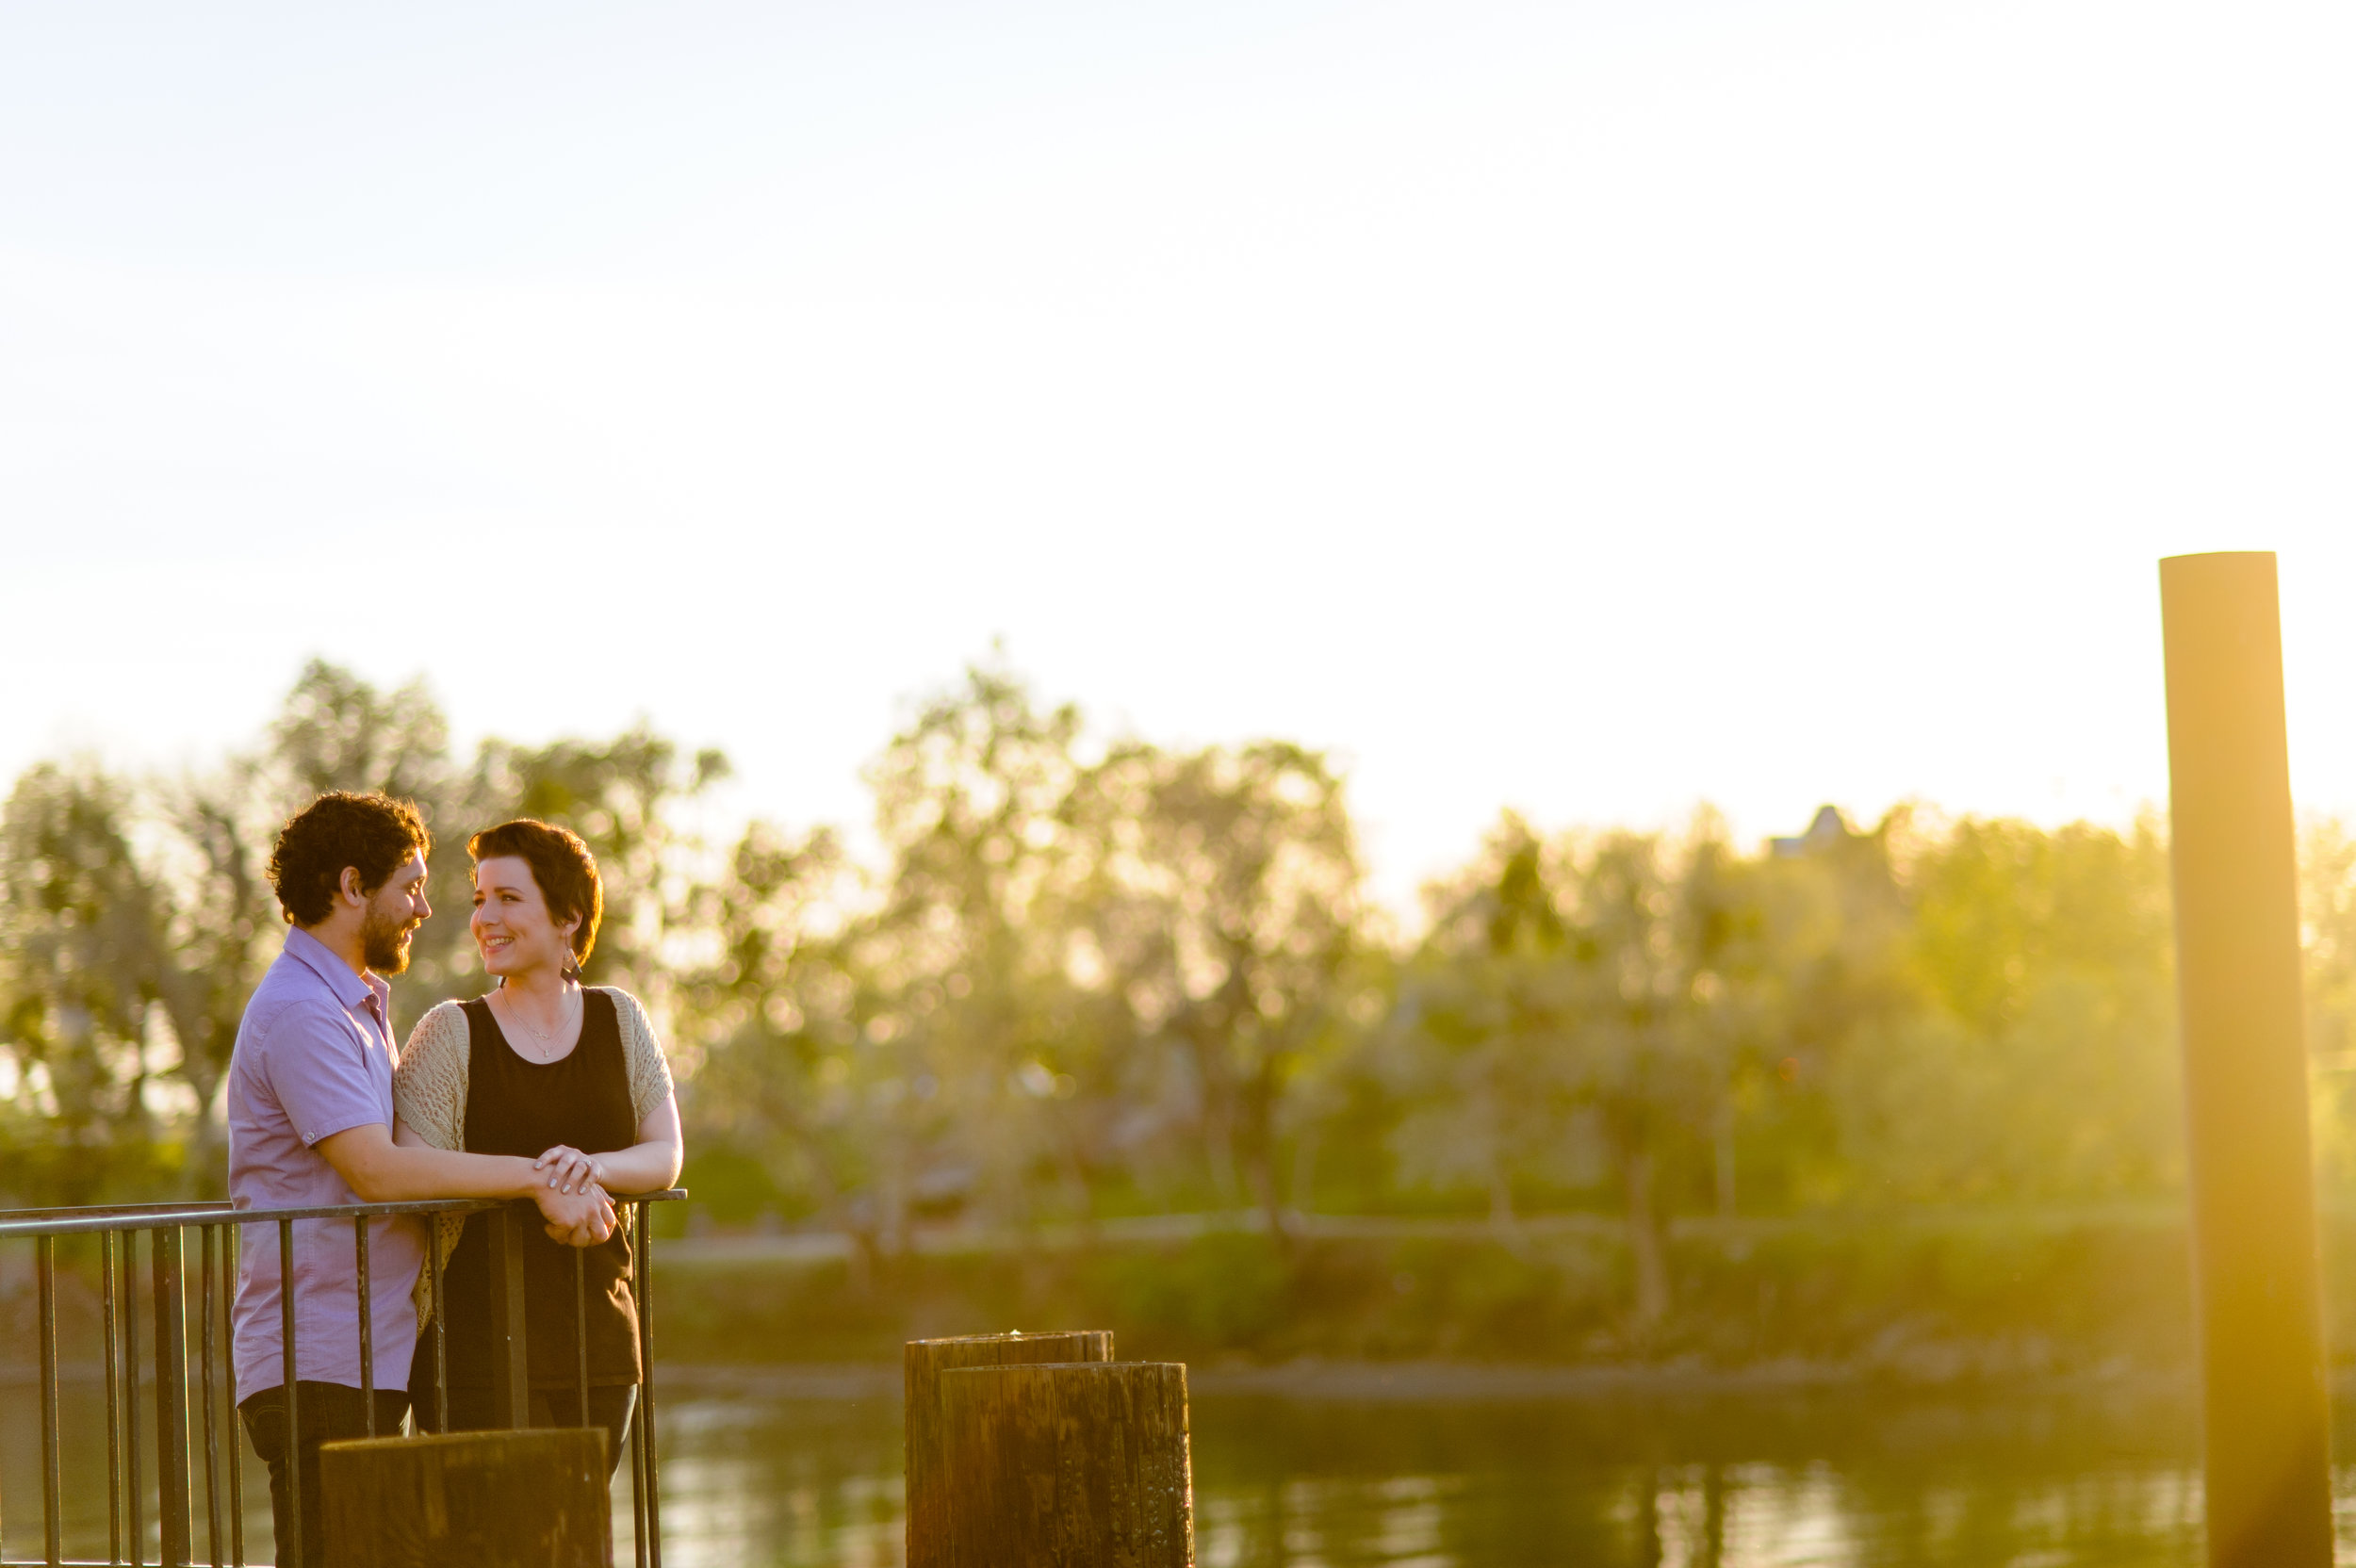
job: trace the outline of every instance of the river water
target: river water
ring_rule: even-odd
[[[1223,1392],[1208,1378],[1192,1405],[1198,1559],[1204,1568],[1529,1568],[1533,1565],[1752,1568],[1870,1565],[2194,1564],[2201,1559],[2200,1492],[2193,1409],[2182,1391],[2117,1389],[1965,1397],[1836,1390],[1717,1396],[1516,1394],[1491,1381],[1480,1396]],[[676,1381],[662,1405],[665,1561],[674,1568],[881,1568],[901,1562],[900,1430],[893,1378],[882,1369],[827,1381],[706,1373]],[[40,1560],[38,1406],[20,1383],[6,1389],[0,1456],[8,1560]],[[105,1557],[103,1443],[69,1437],[69,1542]],[[269,1511],[249,1460],[249,1559],[268,1560]],[[617,1492],[618,1561],[630,1562],[628,1489]],[[2342,1561],[2356,1563],[2356,1511],[2344,1511]],[[2356,1430],[2344,1419],[2337,1449],[2356,1455]],[[2356,1498],[2356,1471],[2344,1471],[2339,1491]]]
[[[1325,1397],[1200,1394],[1192,1405],[1198,1560],[1206,1568],[1515,1568],[1542,1564],[1775,1568],[1805,1564],[2192,1564],[2200,1559],[2200,1489],[2190,1408],[2180,1395],[2119,1392],[1978,1399],[1893,1397],[1857,1391],[1732,1397]],[[666,1444],[666,1560],[681,1567],[872,1568],[900,1562],[899,1427],[889,1399],[738,1396],[674,1399]]]

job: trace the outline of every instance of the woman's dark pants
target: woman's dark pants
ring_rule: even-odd
[[[609,1475],[617,1474],[635,1402],[635,1385],[593,1385],[589,1390],[589,1426],[604,1429],[608,1436]],[[581,1427],[578,1390],[569,1387],[561,1389],[534,1388],[530,1395],[529,1424],[535,1428]],[[449,1390],[451,1416],[449,1429],[458,1431],[495,1429],[493,1398],[489,1389],[455,1387]],[[429,1433],[442,1429],[436,1415],[434,1390],[427,1386],[415,1391],[418,1430]]]

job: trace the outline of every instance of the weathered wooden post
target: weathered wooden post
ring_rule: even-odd
[[[2181,556],[2161,562],[2171,801],[2172,856],[2191,1183],[2196,1285],[2204,1381],[2204,1454],[2209,1561],[2217,1568],[2328,1568],[2333,1541],[2297,903],[2295,833],[2289,787],[2275,557],[2268,552]]]
[[[320,1450],[327,1560],[340,1568],[442,1568],[454,1564],[531,1564],[534,1568],[613,1568],[606,1431],[601,1428],[570,1428],[374,1439],[325,1444]]]
[[[941,1397],[950,1507],[948,1568],[1190,1568],[1194,1561],[1186,1368],[1179,1364],[1111,1363],[962,1368],[941,1375]]]
[[[907,1568],[942,1568],[947,1557],[949,1494],[943,1484],[942,1434],[939,1389],[941,1374],[949,1369],[1022,1364],[1109,1362],[1113,1354],[1113,1334],[1108,1331],[978,1335],[907,1342],[904,1348],[906,1544]]]

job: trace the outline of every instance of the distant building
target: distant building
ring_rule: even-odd
[[[1828,804],[1821,807],[1804,833],[1795,837],[1774,837],[1769,841],[1772,854],[1778,857],[1800,856],[1839,844],[1856,836],[1839,807]]]

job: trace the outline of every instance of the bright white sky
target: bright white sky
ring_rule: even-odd
[[[737,760],[733,806],[799,823],[863,817],[857,770],[922,693],[1000,637],[1043,691],[1169,743],[1295,736],[1346,760],[1386,895],[1459,858],[1505,804],[1547,823],[1665,820],[1710,798],[1747,834],[1794,830],[1826,799],[1867,818],[1909,794],[1959,809],[2121,818],[2166,792],[2155,558],[2195,548],[2281,550],[2300,804],[2356,810],[2351,423],[2356,402],[2356,11],[2328,4],[1621,3],[583,5],[23,6],[0,13],[0,771],[73,748],[168,767],[251,737],[314,651],[392,683],[422,671],[466,737],[610,731],[637,716]]]

